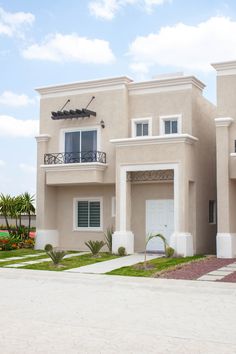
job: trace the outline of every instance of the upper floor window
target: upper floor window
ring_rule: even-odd
[[[64,152],[65,158],[64,156],[65,163],[98,162],[99,160],[99,153],[100,147],[99,136],[99,130],[96,128],[83,128],[81,129],[65,129],[60,132],[62,133],[61,140],[61,144],[60,148],[61,152]]]
[[[160,133],[161,135],[172,134],[177,134],[181,133],[181,115],[177,115],[175,116],[161,116],[160,119]]]
[[[152,135],[152,119],[150,118],[139,118],[135,119],[132,119],[132,137],[137,137],[148,136]]]

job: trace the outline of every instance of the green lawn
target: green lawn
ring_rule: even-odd
[[[44,251],[35,250],[31,249],[16,249],[18,250],[4,251],[0,251],[0,259],[11,257],[21,256],[30,255],[36,254],[44,252]]]
[[[145,277],[150,277],[154,276],[155,273],[165,270],[171,269],[178,265],[203,258],[204,256],[199,255],[199,256],[188,257],[182,258],[160,258],[154,259],[148,262],[149,266],[150,264],[154,266],[152,269],[138,269],[138,266],[136,265],[124,267],[123,267],[105,274],[114,275],[130,276]],[[142,265],[144,263],[139,263],[138,265]]]
[[[8,232],[6,231],[0,231],[0,238],[8,237]]]
[[[61,271],[73,268],[84,266],[91,264],[109,260],[116,258],[118,258],[118,256],[112,255],[108,253],[101,253],[99,258],[93,258],[91,254],[87,254],[66,259],[64,259],[61,263],[62,267],[58,267],[60,268],[55,267],[52,262],[45,262],[37,264],[25,266],[20,268],[23,269],[43,270],[56,271]]]

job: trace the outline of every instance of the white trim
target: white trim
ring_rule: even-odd
[[[134,171],[158,170],[174,169],[174,221],[175,231],[179,230],[179,163],[165,163],[163,164],[151,164],[129,165],[120,166],[120,221],[119,225],[122,232],[126,231],[126,199],[127,185],[126,176],[127,172]]]
[[[165,127],[164,122],[167,121],[173,121],[177,120],[177,134],[182,134],[182,114],[174,114],[172,115],[163,115],[159,117],[159,123],[160,135],[177,135],[175,134],[166,134],[165,131]]]
[[[126,85],[133,81],[131,79],[125,76],[121,76],[123,77],[108,78],[78,82],[50,86],[37,88],[35,89],[41,96],[43,98],[65,97],[65,95],[75,95],[79,94],[92,93],[104,91],[108,91],[120,89],[124,89]]]
[[[116,217],[116,198],[114,195],[112,198],[112,202],[111,215],[112,217]]]
[[[235,157],[236,157],[236,153],[230,153],[230,156]]]
[[[213,68],[217,71],[217,76],[221,76],[234,75],[236,74],[236,61],[229,61],[225,62],[215,63],[211,64]]]
[[[152,117],[146,117],[142,118],[133,118],[131,121],[132,127],[131,132],[132,130],[132,138],[136,138],[137,137],[136,132],[136,124],[139,123],[148,123],[148,136],[152,136]]]
[[[37,136],[35,136],[35,138],[37,142],[38,143],[43,142],[47,142],[51,137],[51,135],[47,134],[41,134]]]
[[[215,118],[215,123],[216,127],[226,127],[230,126],[233,121],[234,123],[234,119],[230,117],[223,117],[219,118]]]
[[[235,258],[236,256],[236,233],[217,233],[216,241],[217,247],[217,258]]]
[[[43,249],[43,251],[46,244],[50,244],[54,247],[58,247],[59,245],[59,233],[57,229],[37,229],[36,233],[35,248],[36,249]]]
[[[103,197],[76,197],[78,198],[73,198],[73,231],[83,231],[87,232],[87,231],[91,232],[103,231]],[[77,224],[77,202],[79,201],[99,201],[100,203],[100,227],[86,227],[88,228],[82,227],[78,227]]]
[[[109,165],[97,162],[92,162],[90,163],[78,163],[58,164],[47,165],[43,164],[39,166],[44,169],[45,169],[46,172],[54,171],[58,171],[62,172],[67,171],[78,171],[97,170],[104,171],[107,167]]]
[[[59,148],[59,152],[65,153],[65,133],[71,132],[88,131],[92,131],[96,130],[97,132],[97,151],[101,151],[101,127],[100,125],[96,125],[94,126],[78,127],[70,128],[66,128],[60,129]]]
[[[111,139],[110,142],[119,146],[142,145],[151,145],[155,144],[172,143],[185,143],[192,144],[199,140],[198,139],[198,138],[188,134],[166,134],[168,135],[153,136],[139,137],[133,138],[115,139]]]

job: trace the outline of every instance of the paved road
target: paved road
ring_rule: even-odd
[[[4,354],[12,353],[17,354],[39,354],[110,353],[130,353],[141,354],[154,353],[169,354],[182,353],[194,354],[205,353],[224,354],[236,353],[236,284],[199,282],[161,279],[129,278],[114,276],[48,272],[17,269],[0,269],[0,352]]]

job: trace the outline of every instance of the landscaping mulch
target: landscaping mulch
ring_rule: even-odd
[[[218,281],[223,282],[231,282],[236,283],[236,272],[233,272],[233,273],[226,276],[222,279],[221,280],[217,280],[218,283]]]
[[[213,256],[212,256],[201,260],[192,262],[192,263],[184,265],[181,265],[181,268],[174,270],[165,272],[165,273],[160,275],[160,278],[175,279],[190,280],[194,280],[206,274],[207,273],[218,269],[232,263],[236,261],[236,259],[219,259]],[[230,275],[223,279],[224,282],[226,280],[225,279],[230,277]],[[236,271],[234,276],[236,282]],[[232,280],[227,280],[230,281]]]

